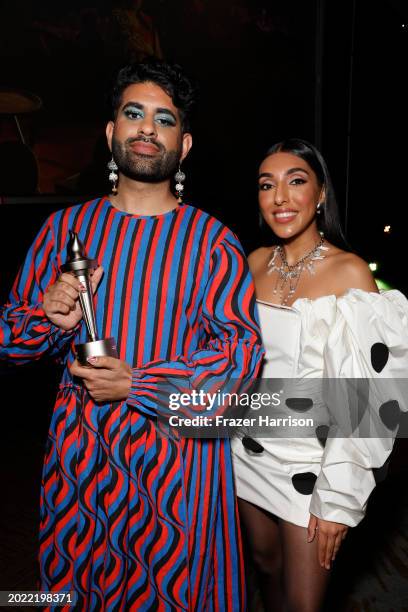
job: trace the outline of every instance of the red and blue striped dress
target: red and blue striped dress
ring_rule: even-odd
[[[170,379],[173,390],[189,391],[210,385],[212,389],[221,389],[227,380],[245,387],[257,374],[262,356],[252,282],[241,246],[232,232],[208,214],[186,204],[159,216],[134,216],[115,209],[106,197],[54,213],[44,225],[29,252],[12,289],[9,303],[2,310],[0,336],[1,357],[22,363],[48,352],[66,363],[48,435],[41,494],[40,559],[42,590],[64,591],[73,589],[78,595],[77,610],[113,611],[244,610],[245,602],[242,558],[229,441],[224,439],[195,439],[182,437],[160,426],[160,418],[168,414],[164,390]],[[78,380],[72,378],[67,367],[74,360],[73,344],[87,340],[83,322],[72,332],[62,332],[47,320],[41,307],[43,292],[58,279],[60,266],[65,262],[70,228],[77,232],[89,256],[97,259],[105,271],[95,298],[97,325],[101,337],[115,337],[120,357],[133,366],[132,390],[127,401],[96,405]]]

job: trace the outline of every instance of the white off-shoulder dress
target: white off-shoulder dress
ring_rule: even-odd
[[[363,379],[370,380],[369,398],[364,410],[369,416],[370,437],[343,436],[334,430],[341,428],[341,418],[349,419],[347,407],[339,412],[338,405],[335,420],[325,404],[324,393],[314,398],[308,414],[316,425],[315,435],[307,437],[279,437],[255,438],[263,450],[254,452],[242,444],[242,435],[233,439],[232,448],[237,492],[238,496],[292,523],[307,527],[311,513],[324,519],[354,526],[363,518],[368,498],[375,485],[373,469],[382,467],[390,454],[398,427],[398,416],[407,410],[408,400],[404,383],[408,378],[408,301],[399,291],[391,290],[380,294],[352,289],[341,297],[326,296],[313,300],[300,298],[289,308],[258,302],[261,327],[266,354],[262,377],[268,379],[322,379],[320,383],[330,379]],[[329,432],[325,442],[319,434],[324,428]],[[282,410],[270,407],[270,414]]]

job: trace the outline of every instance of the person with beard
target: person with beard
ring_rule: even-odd
[[[171,180],[193,144],[189,123],[195,90],[178,66],[152,61],[125,67],[119,73],[113,92],[113,117],[107,127],[107,139],[114,158],[110,166],[116,194],[56,212],[45,223],[28,254],[13,287],[8,304],[3,308],[0,335],[1,357],[23,363],[47,353],[58,357],[65,365],[49,432],[42,480],[40,542],[41,589],[45,591],[76,591],[79,610],[244,610],[245,604],[242,561],[229,440],[188,438],[168,425],[168,391],[193,393],[203,389],[244,388],[257,374],[263,354],[257,321],[253,284],[242,249],[235,235],[212,216],[185,203],[179,203],[171,190]],[[74,345],[87,339],[78,299],[81,287],[76,277],[59,271],[66,259],[69,230],[76,231],[88,255],[101,263],[92,276],[99,337],[115,337],[119,357],[92,357],[85,368],[76,361]],[[190,406],[191,413],[210,415],[224,407]]]

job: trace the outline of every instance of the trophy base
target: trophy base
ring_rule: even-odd
[[[78,362],[83,366],[88,366],[90,365],[87,360],[90,357],[110,356],[111,357],[118,358],[116,343],[114,338],[107,338],[76,345],[76,351]]]

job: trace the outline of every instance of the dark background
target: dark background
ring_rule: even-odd
[[[28,244],[51,207],[57,208],[108,191],[106,163],[109,156],[104,137],[106,114],[105,94],[113,72],[130,56],[136,59],[153,50],[168,59],[178,61],[197,79],[201,90],[201,103],[194,130],[194,146],[185,168],[187,174],[186,199],[216,215],[236,231],[248,252],[260,242],[255,183],[257,167],[267,147],[281,138],[298,135],[319,145],[331,170],[350,244],[362,257],[379,264],[378,277],[406,292],[408,281],[403,260],[405,185],[405,112],[404,73],[408,36],[408,7],[400,0],[385,0],[369,3],[353,0],[294,0],[290,3],[261,0],[145,0],[136,12],[137,1],[124,8],[117,2],[75,1],[68,3],[3,0],[0,24],[0,45],[2,52],[0,86],[28,90],[42,99],[42,109],[18,117],[39,167],[38,193],[55,194],[43,199],[47,205],[31,199],[27,208],[12,204],[1,208],[1,226],[12,228],[2,240],[1,249],[12,249],[12,259],[4,271],[0,297],[4,298]],[[19,138],[11,115],[0,114],[0,194],[5,202],[16,202],[8,196],[24,196],[24,174],[16,165],[4,175],[9,161],[2,156],[1,141]],[[118,28],[115,14],[132,10],[139,24],[137,48],[122,44],[124,27]],[[24,215],[25,229],[15,220]],[[384,225],[391,225],[391,234],[384,234]]]
[[[0,3],[0,88],[30,91],[41,99],[42,109],[18,116],[39,179],[30,185],[22,163],[12,164],[1,143],[20,140],[13,115],[0,112],[0,302],[4,302],[27,248],[49,212],[108,191],[106,165],[109,155],[103,138],[106,116],[105,93],[113,73],[129,56],[136,60],[151,52],[181,63],[200,83],[201,101],[194,131],[194,147],[186,165],[186,200],[216,215],[236,232],[248,252],[260,244],[255,181],[257,167],[269,145],[288,136],[303,137],[317,144],[329,164],[350,245],[368,261],[378,262],[378,277],[408,294],[405,258],[406,154],[406,101],[405,88],[408,33],[408,7],[402,0],[294,0],[290,2],[259,0],[148,0],[133,3],[90,0],[59,3],[54,1],[4,0]],[[0,558],[1,588],[34,588],[35,568],[38,493],[43,447],[59,373],[53,364],[45,361],[22,368],[4,367],[0,372],[2,387],[2,442],[1,481],[5,494],[1,519],[3,537]],[[365,522],[348,539],[335,576],[330,609],[377,610],[408,609],[407,524],[406,466],[404,441],[398,441],[388,478],[376,491]],[[384,225],[391,225],[391,233],[384,233]]]
[[[256,169],[267,148],[282,137],[297,136],[309,139],[321,148],[331,170],[350,244],[363,258],[379,263],[378,277],[407,293],[408,281],[402,261],[404,235],[405,115],[404,68],[407,60],[408,10],[404,1],[380,0],[372,4],[360,1],[294,0],[290,3],[261,0],[145,0],[137,13],[135,1],[128,10],[117,2],[76,2],[64,3],[3,0],[0,24],[1,66],[0,86],[27,90],[41,97],[42,109],[18,117],[39,166],[38,192],[55,194],[43,199],[48,205],[33,201],[27,209],[11,205],[0,208],[1,226],[12,228],[3,239],[1,248],[13,251],[6,270],[2,263],[3,279],[0,296],[3,300],[26,248],[51,206],[56,208],[108,191],[106,163],[109,156],[104,137],[106,114],[105,94],[113,72],[130,56],[137,60],[153,50],[170,60],[180,62],[201,86],[201,102],[194,129],[194,147],[185,168],[187,174],[186,199],[216,215],[236,231],[248,252],[260,242],[255,183]],[[125,45],[114,15],[127,10],[137,14],[139,39],[135,49]],[[14,168],[5,179],[0,170],[0,194],[5,202],[16,201],[6,197],[23,195],[24,174]],[[0,141],[19,138],[11,115],[0,114]],[[26,219],[24,231],[16,220],[22,216]],[[0,169],[7,166],[0,150]],[[384,225],[391,225],[391,234],[384,234]]]

